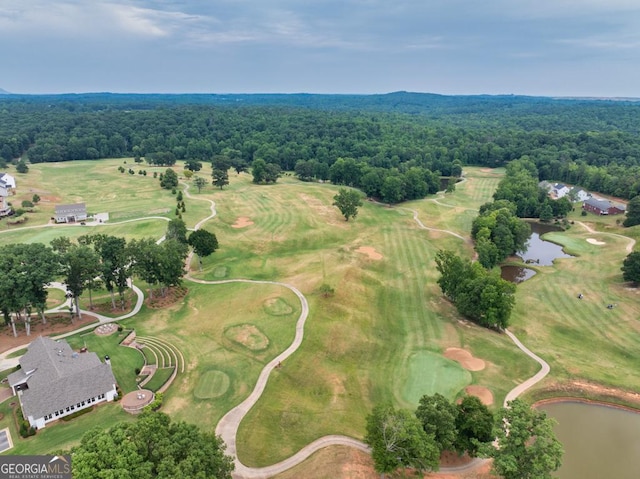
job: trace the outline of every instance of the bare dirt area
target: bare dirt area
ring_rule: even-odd
[[[469,351],[459,348],[447,348],[444,353],[445,357],[456,361],[464,368],[470,371],[479,371],[485,369],[485,361],[479,358],[475,358]]]
[[[254,224],[255,223],[249,219],[251,218],[247,217],[238,217],[232,227],[237,229],[242,228],[244,228]]]
[[[188,292],[188,289],[183,287],[169,287],[164,296],[162,296],[161,290],[153,290],[153,298],[147,297],[145,303],[149,308],[156,309],[161,309],[177,303],[183,299]]]
[[[90,314],[83,313],[82,319],[75,318],[72,324],[68,314],[47,315],[47,323],[43,326],[39,318],[33,318],[31,325],[31,336],[26,336],[23,324],[17,324],[16,327],[18,333],[18,337],[14,337],[10,326],[3,326],[0,330],[0,353],[22,345],[26,345],[39,336],[52,336],[68,332],[95,322],[97,323],[97,319]]]
[[[581,398],[587,397],[598,398],[592,402],[602,401],[617,404],[623,403],[628,405],[629,409],[635,412],[640,408],[640,393],[613,388],[608,387],[580,380],[575,380],[570,382],[555,384],[544,388],[543,393],[552,393],[555,398],[539,401],[538,403],[562,401],[568,398],[590,402],[590,400]]]
[[[596,245],[604,245],[607,243],[597,240],[593,238],[587,238],[586,241],[591,244]]]
[[[465,392],[469,395],[475,396],[479,398],[484,405],[489,406],[494,403],[494,398],[492,392],[487,388],[483,386],[474,385],[470,385],[465,388]]]
[[[360,246],[356,251],[356,252],[365,254],[370,259],[376,260],[380,260],[383,259],[383,255],[376,251],[377,250],[373,247],[365,246]]]

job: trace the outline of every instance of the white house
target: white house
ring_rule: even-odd
[[[554,195],[556,199],[559,199],[565,196],[569,193],[570,189],[570,188],[565,185],[561,183],[557,183],[552,186],[551,192],[553,196]]]
[[[0,181],[3,181],[8,188],[11,189],[15,190],[16,186],[16,183],[15,178],[7,173],[1,173],[0,171]]]
[[[48,423],[98,403],[114,400],[117,394],[115,377],[108,362],[103,363],[94,352],[79,353],[74,351],[65,340],[55,341],[46,337],[39,337],[30,344],[27,352],[19,360],[21,368],[8,376],[9,384],[20,401],[24,416],[33,428],[43,428]]]
[[[8,205],[7,198],[10,193],[10,188],[8,184],[4,181],[4,177],[0,177],[0,217],[8,215],[11,211],[11,207]]]
[[[78,203],[74,204],[60,205],[55,206],[55,223],[70,223],[74,222],[83,221],[87,219],[87,212],[85,203]]]
[[[579,187],[572,187],[569,193],[569,198],[574,202],[583,202],[587,200],[592,196],[590,193]]]

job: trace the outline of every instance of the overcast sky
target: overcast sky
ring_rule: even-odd
[[[0,0],[0,87],[13,93],[112,92],[196,92],[217,93],[298,92],[321,93],[382,93],[400,90],[449,94],[510,94],[574,96],[640,97],[640,0],[184,0]]]

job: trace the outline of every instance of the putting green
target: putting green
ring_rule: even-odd
[[[253,351],[260,351],[266,349],[269,345],[269,339],[261,330],[254,325],[250,324],[240,324],[232,326],[225,330],[225,336],[232,341],[245,347]]]
[[[219,266],[214,269],[214,273],[213,274],[215,278],[223,278],[227,276],[228,274],[228,268],[225,266]]]
[[[194,391],[194,396],[199,399],[208,399],[220,397],[226,393],[230,385],[230,377],[225,373],[218,370],[208,370],[202,374]]]
[[[287,315],[292,313],[293,309],[284,299],[280,297],[272,298],[265,301],[264,306],[265,311],[269,314],[274,316]]]
[[[441,394],[449,399],[454,399],[458,392],[471,383],[472,378],[470,372],[464,369],[456,362],[448,359],[438,354],[427,351],[419,351],[414,353],[408,358],[407,377],[402,388],[402,399],[412,405],[417,406],[421,397],[425,395]]]

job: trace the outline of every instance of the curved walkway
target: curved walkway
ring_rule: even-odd
[[[216,427],[216,434],[220,435],[228,447],[226,452],[235,458],[235,468],[234,477],[240,479],[250,479],[267,478],[298,465],[315,452],[327,446],[336,445],[350,446],[369,453],[371,449],[362,442],[346,436],[332,435],[322,437],[309,444],[292,456],[276,464],[260,468],[247,467],[238,460],[236,440],[238,428],[243,418],[257,402],[263,393],[270,375],[278,363],[290,357],[301,345],[304,335],[304,327],[309,311],[308,303],[304,295],[295,287],[286,283],[245,279],[233,279],[214,281],[200,280],[187,275],[185,279],[202,284],[248,283],[277,285],[287,288],[297,296],[301,304],[301,313],[296,323],[295,337],[290,346],[267,364],[261,372],[252,392],[244,401],[224,415]],[[518,348],[541,365],[541,369],[532,377],[512,389],[505,398],[504,404],[516,398],[544,378],[550,371],[549,365],[523,345],[509,330],[504,331]],[[141,289],[131,284],[138,297],[135,307],[131,312],[116,318],[111,318],[89,312],[98,318],[100,324],[121,320],[135,315],[141,308],[144,298]],[[183,183],[186,196],[190,198],[209,202],[211,206],[211,214],[196,224],[194,230],[198,229],[207,221],[216,216],[215,202],[209,199],[192,197],[188,192],[189,185]],[[443,232],[457,237],[467,243],[468,239],[452,231],[433,228],[424,225],[418,217],[418,211],[408,210],[413,212],[413,218],[421,229]],[[479,460],[465,466],[452,468],[441,468],[442,473],[467,470],[476,467],[483,460]],[[65,337],[82,331],[96,328],[93,324],[59,336],[57,338]],[[0,355],[0,371],[4,365],[7,354],[25,347],[24,345]],[[627,248],[632,250],[635,243],[632,239]],[[579,223],[589,231],[596,233],[584,224]],[[67,289],[57,283],[51,286]],[[621,236],[612,233],[600,233]]]
[[[589,233],[612,236],[620,238],[625,239],[629,241],[626,248],[626,252],[629,253],[633,252],[634,247],[636,243],[636,240],[627,236],[622,235],[614,233],[602,232],[595,230],[583,222],[577,221],[577,223],[586,229]]]

